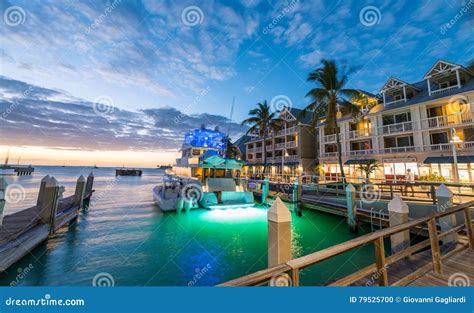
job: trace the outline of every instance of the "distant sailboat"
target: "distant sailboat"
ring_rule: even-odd
[[[98,169],[99,168],[95,163],[93,167],[94,169]]]

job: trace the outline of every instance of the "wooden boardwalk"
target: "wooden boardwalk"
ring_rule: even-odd
[[[47,176],[42,179],[37,202],[35,206],[23,210],[4,217],[3,221],[0,225],[0,272],[4,272],[11,266],[26,255],[56,232],[60,228],[76,220],[80,209],[85,207],[84,202],[90,199],[93,192],[93,185],[94,177],[91,172],[86,181],[82,176],[78,179],[74,195],[66,198],[62,198],[62,193],[65,189],[58,185],[57,181],[52,177]],[[6,201],[0,199],[4,205]],[[6,186],[5,181],[1,185]]]
[[[455,278],[459,279],[458,284],[466,286],[474,284],[474,250],[468,249],[454,255],[443,263],[441,274],[436,274],[432,269],[409,284],[409,286],[445,286],[455,282]],[[468,277],[467,281],[465,277]]]
[[[375,262],[353,273],[330,282],[330,286],[395,286],[418,285],[429,286],[441,284],[447,286],[451,276],[456,273],[462,278],[466,277],[474,279],[474,257],[474,235],[471,210],[474,206],[474,201],[470,201],[430,215],[367,234],[339,244],[280,264],[224,283],[219,286],[255,286],[269,284],[275,277],[279,277],[279,283],[286,286],[300,286],[300,271],[306,268],[363,246],[373,244],[375,249]],[[401,250],[387,255],[384,245],[385,239],[409,232],[412,228],[428,227],[428,239],[412,244]],[[441,227],[441,219],[451,218],[458,214],[462,214],[462,218],[449,229]],[[287,282],[282,282],[281,278]]]

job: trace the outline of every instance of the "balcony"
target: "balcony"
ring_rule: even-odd
[[[279,143],[275,145],[275,147],[278,151],[279,150],[286,148],[293,148],[297,147],[297,142],[295,141],[291,141],[284,143]]]
[[[397,100],[394,100],[389,102],[385,102],[384,105],[389,105],[398,103],[403,102],[405,102],[405,99],[401,99]]]
[[[401,133],[403,132],[412,131],[415,129],[413,121],[409,121],[407,122],[391,124],[380,127],[379,128],[380,133],[384,135],[389,134]]]
[[[299,160],[299,156],[297,155],[292,155],[288,156],[285,156],[284,161],[285,162],[298,162]],[[281,163],[282,161],[282,157],[280,156],[276,156],[278,157],[268,158],[268,162],[277,163]]]
[[[452,151],[452,144],[450,143],[441,143],[443,144],[439,144],[425,145],[423,148],[424,151]],[[457,150],[473,150],[474,148],[474,142],[461,142],[463,143],[459,143],[455,144]]]
[[[324,143],[327,143],[336,142],[336,134],[332,134],[330,135],[326,135],[322,137]]]
[[[367,149],[365,150],[356,150],[348,151],[346,154],[346,155],[351,156],[355,156],[368,155],[373,154],[377,151],[373,149]]]
[[[286,132],[283,128],[283,130],[277,132],[276,135],[277,136],[282,136],[290,134],[297,132],[297,130],[295,126],[291,127],[290,127],[286,129]]]
[[[337,156],[337,152],[323,152],[322,154],[321,152],[321,157],[335,157]]]
[[[463,113],[458,113],[449,115],[432,117],[433,118],[424,119],[423,122],[424,127],[432,128],[449,127],[460,125],[464,124],[473,123],[474,120],[472,112],[465,112]]]
[[[423,151],[423,148],[422,147],[414,146],[404,146],[402,147],[391,147],[382,149],[378,151],[378,153],[383,154],[403,153],[412,152],[418,152]]]
[[[372,135],[372,129],[370,128],[366,128],[368,129],[362,129],[351,131],[347,134],[349,134],[349,139],[355,139],[364,138],[368,137]]]
[[[435,90],[431,90],[431,95],[435,95],[440,94],[457,89],[460,88],[456,85],[448,87]]]

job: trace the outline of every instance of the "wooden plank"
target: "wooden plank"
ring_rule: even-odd
[[[339,279],[327,285],[330,286],[348,286],[364,278],[369,275],[371,275],[377,272],[377,268],[375,264],[372,264],[354,273]]]
[[[474,249],[474,235],[471,218],[470,210],[467,206],[464,210],[464,215],[466,228],[469,245],[470,249]]]
[[[281,264],[275,266],[271,268],[265,269],[230,281],[224,283],[217,286],[244,286],[255,285],[263,281],[268,281],[272,276],[280,274],[292,270],[292,268],[286,264]]]
[[[432,257],[433,268],[436,273],[439,274],[441,273],[441,258],[439,246],[439,241],[438,241],[436,225],[435,218],[432,218],[428,221],[429,237],[431,245]]]
[[[385,257],[384,241],[383,237],[379,237],[374,241],[375,249],[375,256],[377,271],[379,274],[379,286],[388,286],[388,280],[386,264]]]
[[[6,271],[9,267],[22,258],[26,255],[36,247],[43,242],[48,238],[49,232],[48,225],[39,225],[34,228],[23,234],[15,240],[1,247],[0,248],[0,272]]]

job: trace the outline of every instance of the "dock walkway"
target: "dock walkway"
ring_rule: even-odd
[[[93,192],[93,183],[94,177],[91,173],[86,181],[82,176],[78,179],[74,195],[66,198],[62,198],[62,193],[65,189],[59,186],[56,180],[52,177],[47,176],[42,179],[37,201],[36,205],[12,214],[6,215],[0,223],[0,272],[7,271],[9,267],[32,251],[32,250],[45,241],[59,229],[69,223],[73,222],[77,219],[80,209],[85,206],[84,202],[90,199]],[[4,196],[5,190],[1,190],[0,194]],[[2,199],[2,205],[5,205],[5,200]],[[6,186],[5,180],[1,186]]]
[[[459,272],[462,277],[474,277],[473,251],[474,247],[474,236],[471,211],[474,207],[474,201],[470,201],[430,215],[376,231],[310,254],[277,265],[221,284],[220,286],[256,286],[268,284],[275,276],[288,280],[284,285],[300,286],[300,272],[306,268],[315,265],[339,255],[367,245],[374,245],[375,255],[375,262],[351,274],[326,283],[323,285],[338,286],[348,286],[352,285],[363,286],[404,286],[414,284],[431,286],[437,284],[450,285],[451,275]],[[427,227],[428,231],[428,238],[420,242],[413,243],[397,252],[387,253],[385,246],[385,240],[394,236],[400,236],[414,228]],[[461,218],[450,229],[445,228],[447,218],[454,219],[458,214]]]

